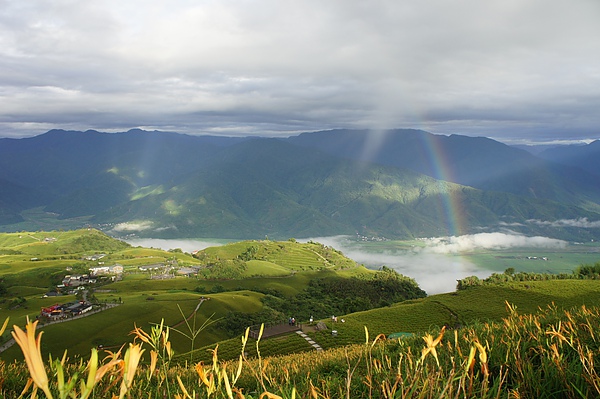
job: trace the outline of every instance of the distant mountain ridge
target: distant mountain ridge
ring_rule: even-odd
[[[514,194],[547,199],[582,206],[597,211],[600,198],[600,164],[598,164],[598,174],[593,174],[575,165],[567,166],[539,158],[527,152],[484,137],[471,137],[456,135],[445,136],[412,129],[397,129],[381,133],[374,139],[372,133],[366,130],[334,130],[319,132],[306,133],[290,138],[293,143],[316,148],[338,156],[386,165],[410,169],[432,177],[485,190],[509,192]],[[369,152],[365,152],[365,148],[372,148]]]
[[[39,136],[25,139],[0,139],[0,223],[5,230],[18,229],[22,211],[39,206],[63,219],[80,218],[91,224],[113,226],[145,236],[181,237],[263,238],[266,234],[275,238],[304,237],[343,234],[359,234],[401,238],[470,233],[503,226],[528,234],[559,235],[566,238],[586,237],[595,232],[566,228],[553,233],[545,225],[528,223],[532,219],[546,221],[583,218],[600,220],[600,178],[590,172],[544,160],[489,139],[460,136],[440,136],[417,130],[392,130],[374,137],[369,131],[343,130],[309,133],[284,139],[252,137],[242,138],[185,135],[174,133],[133,130],[121,133],[80,132],[53,130]]]
[[[582,169],[588,172],[596,175],[600,175],[600,140],[596,140],[586,145],[572,145],[556,147],[545,150],[539,154],[540,158]]]

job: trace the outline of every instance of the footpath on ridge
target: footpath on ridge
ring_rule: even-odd
[[[306,340],[310,345],[318,351],[322,351],[324,349],[318,344],[302,331],[300,330],[299,330],[295,332]]]
[[[302,325],[293,325],[286,323],[281,323],[279,324],[271,325],[264,328],[261,338],[265,339],[294,332],[307,341],[315,350],[320,351],[324,349],[310,337],[302,331]],[[250,336],[256,339],[258,336],[258,330],[255,329],[250,331]]]

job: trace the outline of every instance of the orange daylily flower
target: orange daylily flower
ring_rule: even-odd
[[[35,333],[38,322],[37,320],[33,323],[28,320],[27,319],[26,332],[17,326],[13,326],[14,330],[11,334],[23,352],[25,360],[34,384],[45,393],[47,398],[52,398],[52,395],[49,389],[48,379],[41,354],[41,340],[42,332],[40,332],[36,340]]]

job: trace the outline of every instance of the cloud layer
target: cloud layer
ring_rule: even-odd
[[[163,239],[141,238],[124,240],[133,246],[140,246],[148,248],[159,248],[164,250],[179,249],[188,253],[192,253],[195,251],[204,249],[208,247],[224,245],[222,242],[207,241],[188,239]]]
[[[456,236],[440,238],[435,238],[424,240],[426,247],[422,250],[425,252],[446,254],[451,253],[469,252],[478,249],[501,250],[513,248],[566,248],[567,242],[562,240],[539,236],[529,237],[518,234],[508,234],[497,232],[495,233],[482,233],[470,235]]]
[[[434,132],[484,135],[505,140],[529,138],[543,140],[598,137],[600,122],[600,40],[600,4],[595,0],[568,2],[556,0],[513,1],[427,0],[416,2],[339,0],[294,2],[267,0],[257,3],[236,0],[192,2],[124,1],[109,0],[100,2],[2,0],[0,10],[0,136],[36,135],[50,128],[121,130],[137,127],[194,133],[287,135],[302,131],[339,127],[418,127]]]
[[[491,249],[498,250],[514,248],[563,248],[567,243],[563,241],[544,237],[527,237],[515,234],[493,233],[482,233],[457,237],[437,238],[424,240],[425,246],[421,247],[416,247],[409,251],[385,252],[371,252],[345,236],[319,237],[310,239],[333,247],[343,252],[346,257],[372,268],[379,268],[384,265],[392,268],[404,275],[415,279],[421,288],[429,294],[434,294],[455,291],[457,279],[475,275],[483,279],[492,273],[488,270],[484,270],[460,256],[460,252],[467,252],[479,249]],[[128,239],[127,242],[135,246],[153,247],[165,250],[179,248],[188,253],[208,247],[222,245],[222,242],[214,242],[186,239]]]
[[[333,247],[340,250],[348,257],[371,268],[378,268],[385,265],[394,269],[404,275],[415,279],[421,288],[429,294],[434,294],[455,291],[457,280],[473,275],[483,278],[488,277],[492,272],[488,270],[484,270],[459,255],[463,253],[480,249],[495,250],[504,250],[512,248],[563,248],[568,244],[564,241],[543,237],[528,237],[517,234],[493,233],[481,233],[479,234],[451,237],[423,239],[424,246],[415,247],[408,251],[385,252],[385,253],[368,251],[345,236],[325,237],[313,238],[313,240]]]
[[[580,218],[578,219],[563,219],[555,221],[546,221],[536,220],[532,219],[527,221],[530,223],[535,224],[543,226],[554,227],[573,227],[590,229],[595,228],[600,228],[600,220],[596,221],[590,221],[586,218]]]

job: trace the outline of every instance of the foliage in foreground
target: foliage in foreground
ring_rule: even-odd
[[[35,323],[29,323],[24,331],[15,326],[13,334],[24,353],[27,367],[1,363],[1,394],[7,398],[34,398],[41,390],[47,398],[164,398],[342,398],[487,398],[554,397],[569,398],[600,396],[600,379],[596,365],[599,349],[600,309],[583,307],[565,311],[552,306],[533,315],[519,315],[514,307],[507,305],[508,315],[502,322],[475,325],[457,330],[431,332],[420,338],[404,340],[387,340],[381,334],[371,341],[367,330],[365,344],[325,351],[271,358],[260,358],[259,339],[256,344],[259,357],[250,359],[246,354],[247,335],[243,337],[239,360],[231,362],[221,362],[218,358],[218,347],[214,350],[212,364],[198,363],[189,367],[171,366],[171,352],[168,327],[159,324],[148,333],[138,328],[133,330],[134,340],[122,354],[123,348],[100,361],[94,348],[88,361],[69,361],[66,355],[61,359],[51,359],[47,365],[40,355],[41,334],[35,335]]]

